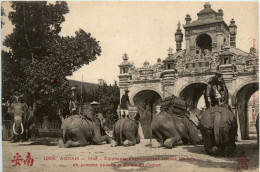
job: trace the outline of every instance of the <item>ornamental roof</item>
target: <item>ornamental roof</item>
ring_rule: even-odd
[[[188,27],[197,26],[208,24],[210,24],[222,22],[227,26],[222,17],[223,16],[223,12],[220,8],[218,12],[217,12],[211,8],[211,7],[210,3],[206,2],[204,5],[204,9],[197,13],[198,19],[194,21],[190,22],[192,23],[186,23],[188,24],[184,25],[184,28]]]
[[[226,24],[223,19],[209,18],[210,19],[196,20],[188,24],[184,25],[184,28],[187,27],[197,26],[216,23],[224,22]]]
[[[131,66],[133,64],[131,62],[127,61],[123,61],[122,63],[118,65],[119,67],[126,66]]]
[[[173,54],[169,54],[167,58],[164,60],[162,61],[164,62],[168,62],[175,61],[178,56],[183,56],[183,54],[185,50],[180,50],[182,51],[179,51]]]
[[[237,55],[248,56],[249,54],[249,53],[242,50],[238,48],[234,47],[230,47],[229,51]]]

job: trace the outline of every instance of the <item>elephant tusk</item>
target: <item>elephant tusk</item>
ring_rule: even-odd
[[[105,132],[109,137],[113,137],[106,131]]]
[[[15,132],[15,122],[13,125],[13,131],[15,135],[19,135],[19,134]]]
[[[21,128],[22,130],[20,134],[23,134],[24,130],[23,124],[21,122]]]

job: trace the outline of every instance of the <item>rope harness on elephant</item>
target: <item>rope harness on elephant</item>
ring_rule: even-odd
[[[77,116],[71,116],[67,118],[72,120],[71,121],[66,129],[66,130],[69,129],[74,129],[80,127],[83,123],[85,120],[87,123],[91,129],[91,134],[93,137],[94,131],[93,133],[94,128],[90,126],[92,125],[88,122],[91,122],[83,116],[75,115]],[[75,118],[81,118],[81,122],[76,126],[72,127],[68,127],[72,125],[71,124]],[[95,122],[93,121],[92,121],[93,123]]]

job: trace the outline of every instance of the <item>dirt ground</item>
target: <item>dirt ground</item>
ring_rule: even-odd
[[[18,143],[11,143],[7,141],[3,141],[3,148],[2,152],[3,156],[3,171],[27,171],[31,172],[38,171],[56,172],[79,171],[85,171],[96,172],[103,171],[107,172],[112,171],[159,171],[163,172],[172,171],[197,171],[201,172],[226,171],[238,171],[238,167],[248,168],[248,171],[259,171],[259,148],[258,150],[256,140],[245,140],[237,143],[237,147],[235,155],[231,158],[217,157],[213,157],[206,154],[202,145],[182,145],[181,143],[177,145],[172,149],[160,148],[149,148],[149,140],[141,140],[141,143],[133,147],[116,147],[114,148],[107,144],[101,145],[89,145],[85,147],[71,148],[59,148],[57,145],[57,139],[53,140],[46,138],[38,141]],[[28,166],[28,164],[23,164],[29,151],[31,156],[34,160],[32,166]],[[24,161],[19,161],[20,165],[14,166],[16,162],[12,162],[17,152]],[[241,154],[244,150],[244,154],[243,159]]]

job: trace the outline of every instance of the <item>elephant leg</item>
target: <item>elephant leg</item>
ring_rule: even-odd
[[[118,146],[118,142],[114,140],[112,140],[111,143],[111,147],[115,147]]]
[[[27,138],[29,142],[31,139],[31,129],[28,129],[28,138]]]
[[[191,125],[187,126],[188,130],[188,135],[189,139],[188,139],[190,143],[194,145],[199,144],[202,142],[202,139],[199,135],[198,129],[197,128],[193,123],[189,122],[189,124]]]
[[[65,145],[63,145],[67,148],[70,147],[75,147],[86,146],[87,144],[87,142],[85,138],[83,132],[82,135],[79,133],[76,138],[77,138],[77,141],[73,140],[70,140],[66,141]]]
[[[153,129],[152,131],[153,137],[157,140],[154,142],[152,142],[152,147],[157,148],[164,146],[163,142],[163,138],[159,131],[157,129]]]
[[[59,148],[61,148],[65,147],[65,145],[63,141],[64,140],[59,140],[58,144]]]
[[[123,142],[123,146],[134,146],[135,145],[137,141],[136,142],[136,137],[134,133],[135,132],[126,131],[122,134],[125,136],[125,140]]]
[[[64,146],[67,148],[72,147],[78,147],[86,145],[86,141],[85,144],[80,141],[74,141],[68,140],[65,144]]]
[[[163,138],[161,134],[157,129],[153,129],[152,132],[153,137],[159,142],[163,142]]]
[[[136,144],[139,144],[140,142],[140,137],[139,132],[136,137]]]
[[[106,141],[107,144],[110,144],[112,140],[109,136],[105,135],[103,136],[95,137],[93,138],[93,142],[98,145],[101,145],[103,141]]]
[[[134,146],[136,143],[136,139],[133,140],[129,141],[131,140],[126,140],[123,142],[123,146]]]
[[[171,137],[173,138],[166,139],[165,143],[164,141],[164,146],[167,148],[173,148],[173,144],[181,140],[179,139],[181,138]]]
[[[221,129],[220,130],[222,135],[223,141],[223,156],[228,157],[232,155],[234,151],[234,143],[235,145],[233,138],[229,135],[230,131],[231,128],[232,130],[232,127],[229,127],[227,126]]]
[[[27,141],[26,134],[28,131],[28,129],[24,126],[25,127],[24,130],[23,134],[21,135],[22,139],[22,141]]]
[[[213,129],[208,129],[202,125],[201,127],[201,131],[203,139],[204,147],[205,151],[210,155],[212,155],[214,151],[213,152],[214,142],[214,134]]]

